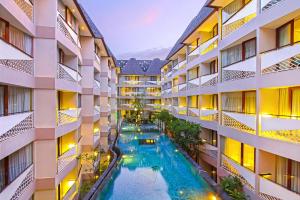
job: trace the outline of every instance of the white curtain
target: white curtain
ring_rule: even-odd
[[[288,159],[278,156],[276,158],[276,183],[277,183],[285,187],[287,187],[287,173]]]
[[[0,116],[3,115],[4,115],[4,88],[0,86]]]
[[[6,25],[4,21],[3,20],[2,22],[0,18],[0,38],[4,38],[5,33],[5,29]]]
[[[8,92],[8,112],[9,114],[25,112],[30,111],[31,105],[31,90],[27,88],[21,88],[13,87],[9,87]]]
[[[291,176],[294,178],[291,178],[291,190],[296,192],[299,193],[300,191],[300,163],[295,161],[292,161],[292,171]]]
[[[24,52],[30,55],[32,55],[32,37],[15,28],[15,27],[10,26],[9,29],[9,39],[11,44],[12,44]]]
[[[9,156],[9,182],[12,182],[31,165],[33,160],[32,157],[32,146],[31,144],[23,148]]]
[[[252,57],[256,55],[256,39],[252,39],[252,40],[245,42],[244,46],[245,48],[245,57],[246,59]]]
[[[242,45],[239,45],[232,47],[224,51],[222,51],[222,67],[225,67],[234,63],[238,62],[242,60]]]
[[[279,41],[279,47],[281,47],[287,45],[291,43],[291,24],[288,24],[288,25],[281,27],[278,31],[279,37],[278,35]]]
[[[222,95],[222,110],[232,112],[241,112],[243,111],[242,104],[242,93],[240,92],[236,92],[232,93],[227,93]]]

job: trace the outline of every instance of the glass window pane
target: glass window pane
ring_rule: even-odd
[[[287,24],[289,25],[286,25],[278,29],[278,38],[279,42],[278,40],[279,47],[285,46],[291,44],[291,24]]]
[[[252,57],[256,55],[256,40],[254,39],[246,42],[245,42],[244,46],[245,50],[244,48],[245,52],[245,57],[246,59]]]
[[[228,157],[240,164],[241,162],[241,143],[237,141],[230,138],[225,138],[225,143],[224,154]]]
[[[296,19],[294,22],[294,42],[300,42],[300,19]]]
[[[0,38],[4,39],[5,35],[5,29],[6,25],[4,21],[3,20],[2,22],[0,18]]]
[[[249,145],[245,144],[244,143],[243,154],[243,166],[253,171],[254,171],[255,165],[255,148]]]

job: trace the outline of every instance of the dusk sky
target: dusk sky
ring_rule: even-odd
[[[80,1],[87,11],[104,36],[106,41],[116,56],[131,52],[138,52],[156,48],[159,49],[172,47],[185,29],[188,24],[199,11],[202,5],[204,0],[80,0]]]

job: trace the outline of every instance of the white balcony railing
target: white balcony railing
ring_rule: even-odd
[[[178,85],[173,87],[172,88],[172,93],[175,94],[173,93],[178,93]]]
[[[188,108],[188,115],[194,117],[199,117],[200,115],[200,110],[197,108]]]
[[[76,192],[77,188],[77,181],[74,180],[74,182],[70,187],[66,193],[64,195],[62,199],[65,200],[73,199],[72,198],[73,194]]]
[[[78,82],[78,83],[80,82],[82,78],[80,74],[76,70],[72,69],[71,68],[59,63],[58,62],[57,74],[57,78],[60,79],[61,79],[73,82]]]
[[[34,69],[33,60],[32,58],[16,48],[15,48],[11,45],[0,39],[0,47],[1,51],[0,58],[0,66],[1,66],[17,71],[21,72],[31,75],[35,74],[34,73]]]
[[[99,56],[95,53],[95,59],[98,65],[101,65],[101,60]]]
[[[262,74],[266,74],[279,72],[291,70],[295,70],[300,68],[300,53],[299,55],[300,49],[300,44],[296,44],[294,45],[285,47],[275,50],[261,54],[261,68]]]
[[[222,155],[222,165],[224,168],[226,170],[233,175],[238,177],[244,185],[248,187],[250,190],[254,191],[255,185],[255,173],[249,170],[232,160],[224,155]]]
[[[159,81],[146,81],[146,85],[159,85],[162,83]]]
[[[185,83],[181,83],[183,84],[178,85],[178,91],[186,91],[187,87],[187,84]]]
[[[30,20],[33,21],[33,4],[28,0],[14,0],[14,2],[18,5]]]
[[[101,85],[99,81],[98,80],[94,80],[94,85],[93,85],[95,89],[100,89],[101,87]]]
[[[200,80],[201,86],[215,86],[218,82],[218,73],[214,73],[216,74],[204,75],[206,76],[201,76]]]
[[[188,89],[196,88],[200,86],[200,77],[196,78],[192,80],[189,80],[188,83]]]
[[[275,5],[278,5],[278,3],[284,0],[261,0],[261,8],[262,12],[263,12],[270,9],[271,8]]]
[[[254,77],[256,73],[256,56],[245,60],[231,65],[227,67],[222,68],[222,81],[231,81],[235,80],[244,79],[252,77]]]
[[[203,55],[214,49],[218,46],[218,36],[216,36],[203,43],[189,54],[189,58],[198,57],[196,56]]]
[[[300,198],[299,195],[287,189],[282,186],[271,181],[267,179],[260,177],[259,180],[259,196],[263,199],[267,200],[288,199],[295,199],[295,200]]]
[[[260,135],[264,137],[275,139],[283,141],[296,143],[300,143],[300,120],[296,118],[290,117],[292,118],[283,118],[271,116],[263,115],[261,117],[261,130]]]
[[[80,115],[81,109],[79,108],[74,108],[76,109],[60,110],[58,111],[57,120],[57,124],[58,126],[74,122],[78,121]]]
[[[179,106],[178,109],[178,114],[181,115],[187,115],[187,107],[185,107]]]
[[[59,157],[57,161],[57,171],[58,173],[62,172],[65,168],[67,166],[75,159],[76,159],[77,155],[77,147],[75,146],[71,148]]]
[[[222,114],[222,125],[230,127],[236,129],[253,134],[255,134],[256,126],[256,115],[254,114],[248,114],[231,112],[227,112],[223,111]]]
[[[80,48],[81,48],[81,46],[78,34],[69,26],[59,13],[58,11],[57,13],[57,25],[59,30],[70,40],[77,46]]]
[[[23,113],[6,116],[0,117],[0,143],[6,140],[14,137],[19,134],[22,134],[22,132],[29,130],[33,128],[33,112],[26,112],[28,113]]]
[[[201,109],[200,112],[200,120],[213,121],[218,121],[218,110],[214,109]]]
[[[242,26],[248,22],[256,16],[257,6],[257,0],[251,0],[249,3],[242,8],[237,11],[239,12],[236,13],[231,17],[223,24],[222,31],[222,38],[226,37],[228,35],[238,29]],[[236,2],[231,2],[234,3]]]

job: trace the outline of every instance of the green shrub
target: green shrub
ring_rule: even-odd
[[[243,185],[238,177],[232,176],[227,176],[229,177],[225,177],[221,182],[221,186],[224,191],[231,197],[235,200],[246,200],[248,199],[243,190]]]

